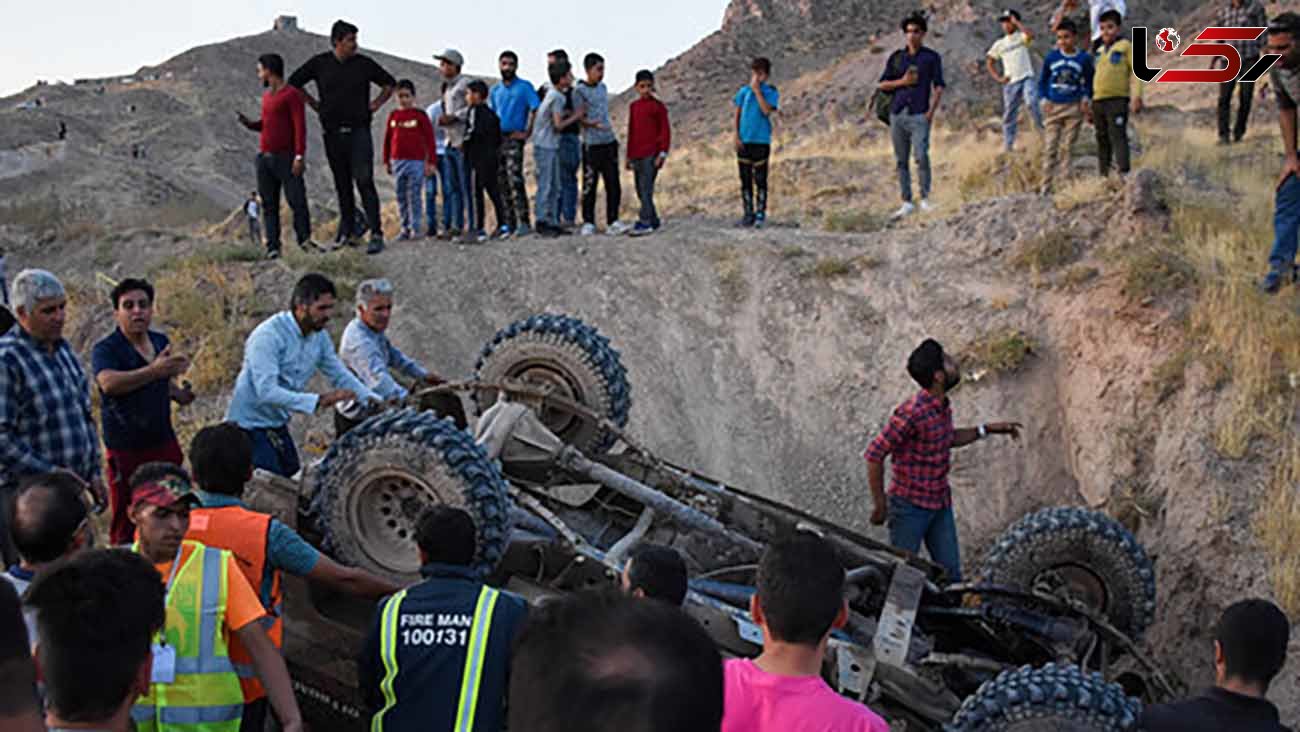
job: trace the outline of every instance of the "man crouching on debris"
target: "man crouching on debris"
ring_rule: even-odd
[[[874,505],[871,523],[880,526],[888,518],[890,542],[894,547],[916,553],[924,540],[931,559],[945,568],[949,582],[959,582],[962,578],[959,546],[948,477],[951,449],[971,444],[991,434],[1006,434],[1018,440],[1021,424],[1014,422],[987,423],[975,427],[955,428],[948,394],[961,383],[961,374],[955,361],[945,354],[942,346],[934,339],[926,339],[910,354],[906,370],[922,389],[897,408],[882,431],[873,440],[864,455],[868,463],[868,479]],[[893,471],[888,500],[884,489],[883,462],[892,455]]]

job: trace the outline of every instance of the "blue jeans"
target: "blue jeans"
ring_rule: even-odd
[[[1011,82],[1003,86],[1004,115],[1003,120],[1005,150],[1013,149],[1018,127],[1018,118],[1022,103],[1027,105],[1035,125],[1040,130],[1044,129],[1044,124],[1037,94],[1035,77],[1031,76],[1018,81]]]
[[[440,174],[443,179],[444,207],[444,223],[448,231],[459,231],[465,228],[465,208],[468,201],[468,194],[465,187],[466,181],[464,159],[462,150],[456,148],[448,147],[439,164]]]
[[[1275,239],[1269,259],[1271,272],[1280,275],[1287,275],[1295,264],[1298,242],[1300,238],[1300,176],[1290,175],[1275,194],[1275,214],[1274,219]]]
[[[290,434],[287,426],[278,428],[242,429],[252,442],[252,460],[253,466],[290,479],[301,467],[295,444]]]
[[[416,231],[423,219],[423,209],[424,160],[394,160],[392,163],[402,231]]]
[[[911,180],[909,165],[909,156],[914,156],[917,167],[920,186],[920,196],[923,200],[928,198],[931,186],[931,172],[929,156],[929,147],[930,125],[923,114],[903,113],[891,113],[890,124],[891,141],[893,145],[902,200],[909,203],[912,199]]]
[[[923,540],[932,560],[946,569],[949,582],[954,583],[962,581],[960,551],[952,506],[936,510],[922,508],[899,496],[889,495],[888,500],[888,524],[891,546],[918,554]]]
[[[536,219],[538,223],[544,223],[550,226],[558,226],[561,188],[559,150],[534,146],[534,152],[537,182],[536,203]]]
[[[560,194],[559,215],[564,225],[572,225],[576,222],[578,195],[578,172],[581,166],[581,148],[578,134],[560,134],[559,159]]]

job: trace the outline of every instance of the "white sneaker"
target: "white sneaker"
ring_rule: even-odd
[[[921,199],[919,207],[921,212],[928,212],[932,211],[934,207],[930,203],[929,205],[928,199]]]
[[[915,210],[915,205],[909,201],[903,203],[900,208],[891,215],[891,220],[897,220],[912,214]]]
[[[611,236],[620,236],[628,233],[632,227],[621,221],[615,221],[607,227],[606,233]]]
[[[591,236],[596,233],[596,229],[594,225],[590,223],[585,223],[581,228],[579,232],[581,236]]]

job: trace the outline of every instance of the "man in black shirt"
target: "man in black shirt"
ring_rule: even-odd
[[[373,179],[373,144],[370,127],[371,117],[391,98],[397,80],[372,59],[358,52],[357,27],[340,19],[332,26],[331,37],[334,49],[311,58],[290,76],[288,83],[302,90],[308,104],[318,112],[323,130],[325,150],[333,176],[339,201],[340,220],[338,242],[351,242],[364,232],[354,230],[356,204],[352,187],[354,183],[360,194],[371,236],[367,254],[378,254],[383,248],[378,196]],[[381,94],[371,102],[368,88],[372,83],[382,88]],[[305,85],[316,81],[319,101],[305,91]]]
[[[1224,612],[1216,628],[1214,646],[1216,686],[1196,698],[1178,703],[1148,707],[1138,723],[1138,729],[1148,732],[1290,732],[1280,724],[1278,709],[1265,698],[1269,685],[1285,664],[1290,628],[1286,615],[1273,603],[1258,598],[1235,603]]]

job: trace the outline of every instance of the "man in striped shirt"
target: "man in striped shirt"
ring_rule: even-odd
[[[874,505],[871,523],[881,525],[888,519],[891,545],[910,552],[918,552],[923,540],[932,560],[944,567],[951,582],[959,582],[962,578],[959,546],[948,479],[951,449],[965,446],[992,434],[1006,434],[1018,440],[1021,424],[1014,422],[981,424],[977,427],[955,428],[948,394],[961,383],[961,374],[956,363],[934,339],[926,339],[910,355],[907,366],[908,373],[922,389],[896,409],[885,427],[871,443],[864,455],[868,463],[868,479]],[[883,463],[890,455],[894,461],[888,500],[885,493]]]
[[[20,477],[65,468],[84,481],[102,506],[106,499],[102,482],[99,440],[91,413],[89,382],[76,354],[63,337],[67,299],[63,285],[52,273],[42,270],[30,269],[20,272],[13,282],[13,301],[18,324],[0,338],[0,500],[0,546],[7,564],[16,561],[4,508]]]

